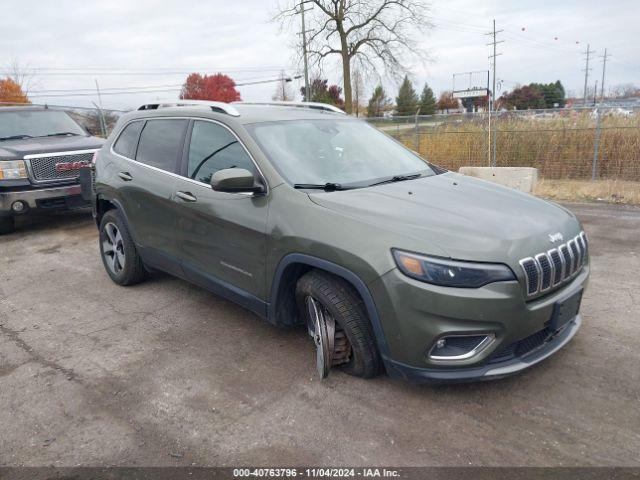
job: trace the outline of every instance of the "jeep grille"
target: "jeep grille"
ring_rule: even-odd
[[[35,183],[44,182],[60,181],[77,179],[79,175],[79,169],[76,168],[67,170],[61,169],[56,169],[56,164],[67,164],[75,162],[85,162],[90,165],[93,154],[96,150],[89,151],[52,153],[47,155],[31,155],[25,156],[32,179]]]
[[[585,233],[581,232],[578,236],[555,248],[521,260],[520,264],[525,276],[527,296],[532,296],[550,289],[565,282],[575,276],[581,269],[588,257],[588,241]]]

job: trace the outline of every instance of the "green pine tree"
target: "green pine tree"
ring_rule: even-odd
[[[419,99],[410,81],[406,75],[400,87],[396,101],[396,114],[399,116],[411,116],[415,115],[419,105]]]
[[[384,113],[385,108],[389,106],[390,101],[381,85],[378,85],[375,89],[369,101],[367,109],[367,117],[382,117]]]
[[[426,82],[421,94],[420,101],[420,115],[433,115],[436,111],[436,100],[432,90]]]

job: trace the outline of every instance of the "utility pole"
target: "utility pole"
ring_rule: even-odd
[[[101,128],[103,136],[106,137],[107,132],[106,131],[106,122],[104,117],[102,100],[101,99],[101,95],[99,86],[98,81],[97,79],[94,79],[96,87],[99,104],[98,112],[99,116],[99,121]]]
[[[590,49],[590,45],[588,43],[587,48],[587,50],[582,54],[586,55],[586,62],[584,71],[585,73],[584,89],[583,96],[583,106],[586,106],[587,96],[587,91],[588,79],[589,71],[591,70],[589,67],[589,63],[590,55],[596,51]]]
[[[603,102],[604,100],[604,92],[605,78],[606,64],[608,56],[607,52],[607,48],[605,48],[604,53],[604,55],[600,57],[603,58],[603,64],[602,75],[601,88],[600,101]]]
[[[505,42],[503,40],[497,41],[497,34],[503,32],[503,30],[496,31],[496,23],[494,18],[493,23],[493,31],[485,34],[486,35],[491,35],[494,39],[486,45],[493,46],[493,54],[488,57],[492,60],[492,68],[493,72],[492,87],[489,98],[489,139],[491,142],[491,119],[492,113],[495,109],[496,83],[496,72],[497,74],[496,60],[497,56],[502,55],[496,51],[497,44]],[[492,159],[491,166],[496,167],[496,139],[497,135],[493,135]]]
[[[594,91],[593,102],[593,106],[595,107],[597,103],[597,94],[598,84],[598,80],[595,81]]]
[[[301,35],[302,35],[303,49],[304,76],[305,80],[305,96],[304,101],[310,102],[311,96],[309,81],[308,66],[307,39],[307,33],[305,21],[305,12],[312,9],[305,9],[304,4],[310,0],[301,0],[299,5],[301,17],[302,28]]]

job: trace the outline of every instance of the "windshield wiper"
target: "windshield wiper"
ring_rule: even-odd
[[[58,133],[54,133],[41,136],[42,137],[64,136],[79,136],[79,134],[74,132],[56,132]]]
[[[16,135],[4,137],[0,137],[0,141],[10,140],[19,139],[34,138],[30,135],[24,134],[20,135]]]
[[[420,177],[424,174],[420,173],[415,173],[417,174],[403,175],[396,175],[392,177],[386,179],[369,185],[369,186],[373,186],[402,181],[415,179]]]
[[[350,187],[343,187],[342,184],[329,182],[324,184],[294,184],[294,188],[299,189],[321,189],[327,191],[331,191],[344,190]]]

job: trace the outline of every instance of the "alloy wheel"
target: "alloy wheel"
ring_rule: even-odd
[[[103,256],[106,264],[112,273],[117,275],[124,269],[126,260],[125,255],[122,235],[117,226],[109,221],[104,228],[104,235],[102,245]]]

